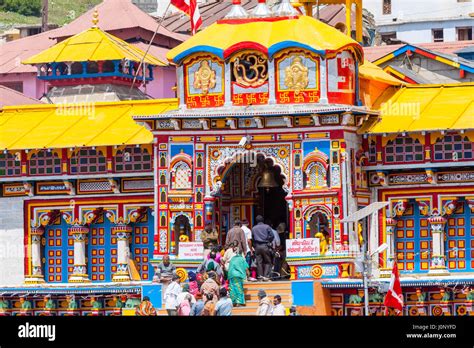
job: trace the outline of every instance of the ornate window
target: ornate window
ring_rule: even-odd
[[[106,159],[102,152],[95,149],[81,149],[74,154],[73,154],[70,160],[70,168],[71,174],[105,173],[107,172],[106,163]]]
[[[54,151],[41,150],[37,153],[32,155],[29,161],[29,175],[56,175],[61,174],[61,160]]]
[[[115,157],[115,172],[127,172],[152,171],[152,157],[146,148],[129,146],[122,150],[118,151]]]
[[[314,162],[310,164],[305,172],[307,180],[306,181],[306,188],[311,189],[322,187],[327,187],[327,171],[321,163]]]
[[[198,185],[202,185],[202,176],[200,173],[197,177],[196,184]]]
[[[172,172],[173,179],[172,182],[172,189],[190,189],[192,185],[191,177],[192,177],[191,173],[191,169],[189,165],[187,163],[183,162],[179,162],[173,167]]]
[[[200,192],[199,191],[196,195],[196,202],[198,203],[202,202],[202,193]]]
[[[316,149],[305,158],[304,166],[303,166],[305,189],[316,189],[328,186],[328,180],[327,176],[328,170],[328,156],[324,153]]]
[[[160,167],[166,167],[166,158],[165,154],[161,154],[160,159]]]
[[[369,163],[376,163],[377,161],[377,152],[376,145],[375,141],[371,140],[369,144],[369,148],[368,155],[369,153],[368,160],[369,158]]]
[[[203,164],[202,154],[198,154],[197,159],[197,167],[200,168],[204,165]]]
[[[451,134],[445,136],[442,138],[437,140],[434,146],[434,160],[438,160],[442,161],[445,160],[469,160],[473,159],[473,143],[469,140],[467,136],[462,136],[458,134]]]
[[[182,151],[172,158],[170,165],[171,170],[170,173],[170,186],[172,190],[184,190],[191,189],[193,181],[192,168],[192,157]]]
[[[166,202],[166,193],[163,191],[162,190],[160,197],[160,202]]]
[[[389,140],[385,148],[385,162],[390,163],[420,162],[424,160],[424,156],[423,145],[419,141],[408,136],[399,136],[393,140]]]
[[[1,153],[0,156],[0,176],[10,176],[8,177],[16,176],[20,176],[21,174],[21,163],[19,155],[20,154],[16,155],[9,153]]]

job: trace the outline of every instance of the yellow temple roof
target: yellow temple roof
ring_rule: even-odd
[[[77,62],[96,61],[119,60],[126,59],[136,62],[140,62],[146,54],[140,49],[129,44],[121,39],[101,30],[97,27],[92,27],[57,44],[47,49],[42,52],[27,59],[22,62],[24,64],[40,64],[58,62]],[[147,64],[158,66],[164,66],[168,64],[153,56],[148,53],[143,61]]]
[[[358,133],[369,133],[374,134],[450,130],[463,130],[474,129],[474,82],[443,85],[405,85],[396,92],[387,91],[374,103],[374,108],[379,110],[381,114],[379,121],[364,129],[360,129]]]
[[[0,150],[16,150],[54,148],[64,148],[121,145],[150,144],[153,140],[153,133],[135,121],[132,116],[147,115],[153,112],[161,112],[177,108],[177,99],[113,102],[92,104],[88,103],[83,104],[59,105],[9,106],[3,108],[0,114]]]
[[[363,62],[363,51],[361,46],[355,41],[338,30],[318,20],[308,16],[300,16],[295,18],[275,18],[228,20],[222,20],[209,26],[186,41],[168,52],[167,56],[168,60],[177,63],[187,56],[199,52],[210,52],[222,58],[226,58],[237,50],[245,48],[255,48],[266,51],[271,58],[280,49],[295,47],[304,48],[322,55],[339,51],[344,48],[352,48],[359,62]]]
[[[365,60],[363,65],[360,65],[359,69],[360,77],[385,83],[391,85],[398,86],[405,85],[406,83],[394,77],[383,70],[383,69],[367,60]]]

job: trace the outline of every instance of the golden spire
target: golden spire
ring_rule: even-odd
[[[96,28],[98,27],[99,18],[99,14],[97,8],[96,8],[93,14],[93,20],[92,18],[93,27]]]

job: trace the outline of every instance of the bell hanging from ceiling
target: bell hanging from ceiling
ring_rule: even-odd
[[[259,183],[258,186],[259,188],[263,188],[267,191],[268,191],[272,188],[274,188],[279,187],[279,186],[275,179],[273,171],[267,168],[265,168],[262,173],[262,178]]]

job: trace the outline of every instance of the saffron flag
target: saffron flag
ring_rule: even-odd
[[[403,300],[403,296],[401,287],[399,274],[396,260],[394,263],[392,270],[391,279],[389,289],[385,297],[384,304],[386,308],[386,316],[388,312],[388,308],[394,308],[401,312],[403,309],[404,304]]]
[[[194,35],[202,24],[202,20],[197,3],[197,0],[171,0],[171,4],[179,9],[185,13],[190,17],[192,34]]]

